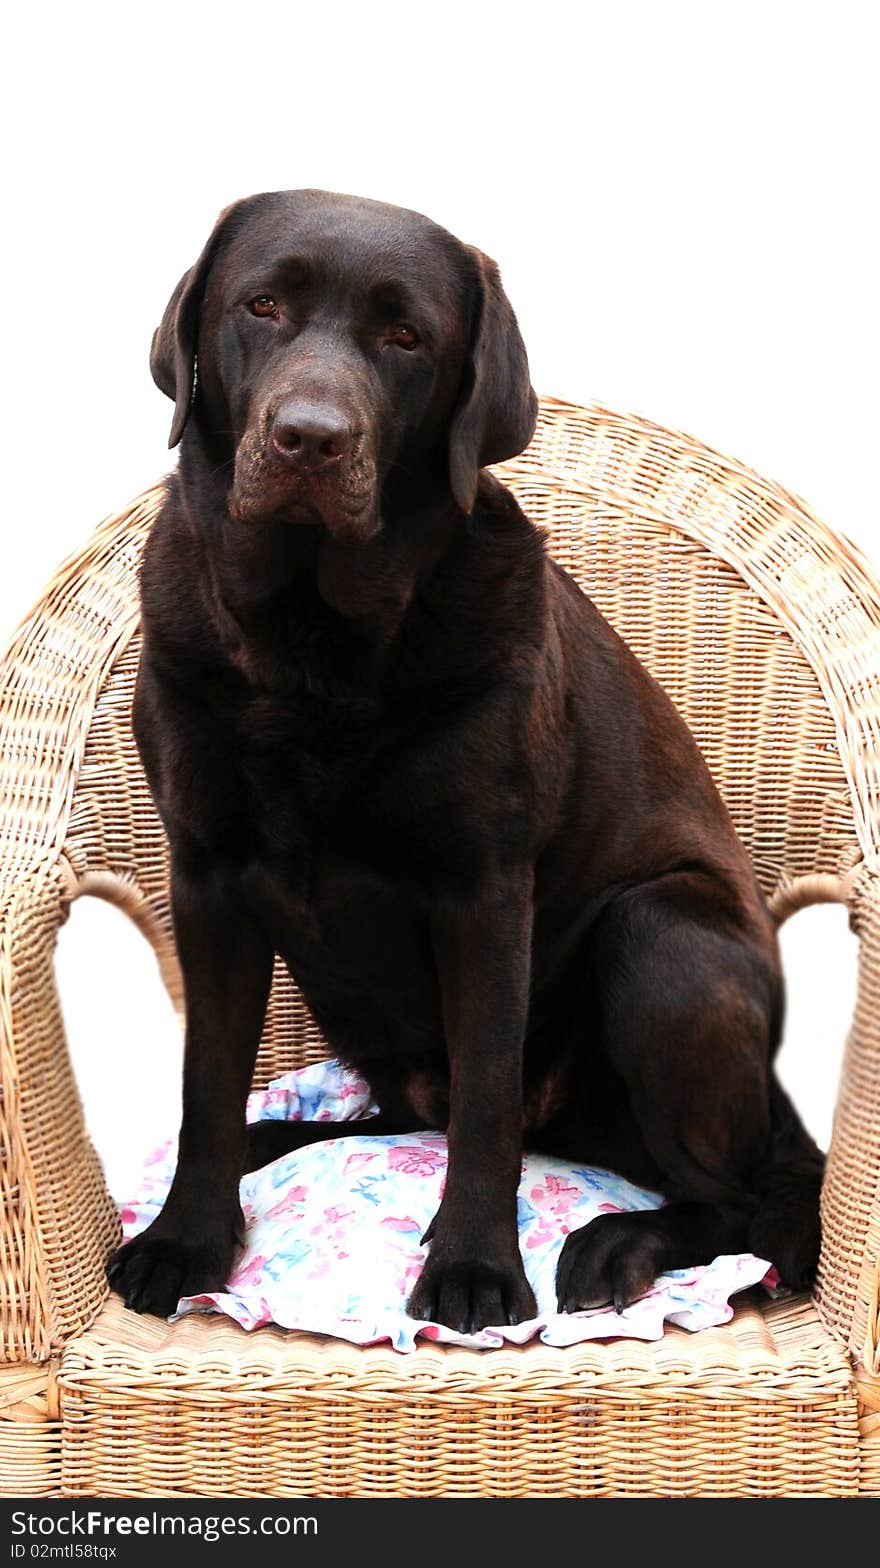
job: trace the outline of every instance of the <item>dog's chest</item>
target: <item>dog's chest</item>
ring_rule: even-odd
[[[378,892],[408,900],[434,896],[447,882],[472,877],[480,851],[467,808],[447,770],[432,766],[431,747],[411,724],[394,725],[364,707],[317,709],[310,703],[265,698],[251,704],[237,727],[233,762],[243,786],[256,861],[312,920],[375,899]]]
[[[356,996],[360,1007],[374,1004],[396,1013],[404,997],[413,1027],[436,1020],[436,989],[423,892],[435,876],[435,851],[423,832],[422,811],[398,791],[402,769],[390,767],[384,751],[366,725],[350,716],[347,728],[290,723],[290,716],[262,713],[247,743],[241,744],[237,764],[246,782],[255,852],[245,871],[246,893],[312,1003],[331,997],[334,1010]]]

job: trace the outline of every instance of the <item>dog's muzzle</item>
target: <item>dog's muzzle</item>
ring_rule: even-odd
[[[235,476],[229,503],[231,515],[242,524],[287,520],[294,524],[323,525],[339,542],[355,544],[371,539],[379,527],[377,463],[364,432],[354,428],[351,419],[338,407],[299,400],[288,400],[260,419],[258,428],[245,433],[236,453]]]

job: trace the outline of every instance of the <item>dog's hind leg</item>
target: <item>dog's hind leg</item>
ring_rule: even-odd
[[[819,1202],[824,1169],[824,1156],[804,1127],[794,1107],[774,1075],[770,1084],[771,1138],[767,1161],[756,1173],[755,1184],[760,1206],[749,1224],[748,1247],[754,1253],[773,1262],[783,1282],[795,1288],[807,1288],[813,1281],[821,1243]]]
[[[605,910],[592,939],[590,963],[599,1013],[602,1050],[626,1084],[630,1105],[646,1146],[662,1174],[668,1204],[660,1210],[601,1216],[567,1238],[557,1272],[557,1294],[561,1310],[575,1310],[613,1300],[620,1310],[649,1289],[658,1273],[710,1262],[716,1255],[756,1247],[777,1267],[784,1283],[801,1286],[813,1275],[818,1257],[818,1194],[822,1162],[772,1078],[771,1062],[782,1012],[781,980],[770,938],[739,929],[712,882],[700,873],[680,872],[623,893]]]
[[[425,1124],[410,1111],[399,1114],[380,1114],[341,1122],[266,1120],[248,1125],[246,1155],[244,1169],[245,1173],[258,1169],[294,1150],[315,1143],[356,1136],[376,1136],[395,1135],[425,1129]]]

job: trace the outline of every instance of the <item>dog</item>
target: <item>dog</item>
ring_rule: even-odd
[[[302,1143],[356,1132],[447,1131],[448,1177],[408,1312],[462,1332],[530,1319],[536,1308],[518,1247],[516,1200],[523,1146],[615,1170],[666,1195],[662,1209],[602,1216],[567,1236],[557,1270],[559,1310],[630,1304],[663,1272],[748,1248],[771,1260],[785,1284],[805,1287],[817,1268],[822,1159],[772,1071],[784,1010],[776,930],[748,859],[691,733],[660,687],[545,548],[542,535],[488,468],[526,448],[537,418],[525,347],[494,262],[421,215],[364,199],[299,190],[258,195],[230,205],[172,295],[151,347],[152,376],[175,405],[170,442],[181,450],[141,565],[143,644],[132,716],[137,745],[169,842],[173,920],[187,1003],[182,1116],[177,1173],[160,1217],[109,1259],[109,1279],[132,1309],[168,1315],[180,1296],[224,1287],[242,1236],[239,1177]],[[332,1052],[368,1079],[381,1113],[368,1124],[244,1124],[244,1110],[277,952],[287,964]]]

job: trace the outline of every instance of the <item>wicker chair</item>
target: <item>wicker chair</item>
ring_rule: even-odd
[[[249,1335],[222,1319],[191,1318],[176,1325],[127,1313],[105,1290],[103,1264],[118,1223],[80,1113],[53,976],[54,937],[74,898],[91,892],[119,904],[151,939],[172,997],[181,997],[168,915],[166,849],[128,728],[138,649],[138,559],[163,492],[160,485],[100,527],[82,553],[64,565],[13,640],[0,673],[0,1133],[3,1147],[0,1305],[0,1490],[16,1495],[851,1495],[880,1492],[880,586],[860,554],[782,489],[687,438],[640,420],[545,400],[531,449],[502,472],[557,554],[661,681],[696,733],[779,920],[812,901],[844,901],[861,942],[858,1005],[847,1048],[823,1202],[825,1242],[815,1298],[745,1302],[727,1327],[692,1335],[671,1329],[658,1344],[622,1342],[475,1352],[426,1344],[410,1357],[267,1328]],[[287,976],[278,969],[255,1081],[325,1054],[322,1042]]]

